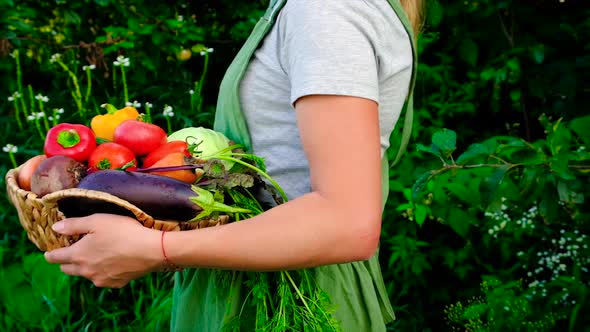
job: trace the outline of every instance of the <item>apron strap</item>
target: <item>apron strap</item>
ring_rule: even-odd
[[[213,129],[226,135],[230,139],[245,146],[248,151],[252,149],[251,140],[245,117],[241,109],[239,87],[242,79],[246,71],[251,58],[260,44],[272,27],[280,10],[285,4],[287,0],[272,0],[264,16],[258,21],[250,35],[228,68],[220,85],[219,97],[218,98]]]

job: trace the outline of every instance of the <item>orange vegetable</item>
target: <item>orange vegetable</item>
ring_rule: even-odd
[[[40,155],[33,157],[28,160],[21,166],[19,170],[17,179],[19,187],[22,189],[29,191],[31,190],[31,181],[33,174],[38,167],[41,162],[48,158],[44,155]]]
[[[151,174],[165,176],[172,178],[191,184],[195,182],[199,178],[203,175],[204,171],[201,169],[197,169],[193,170],[178,170],[174,171],[154,172],[150,172]],[[171,153],[162,158],[155,163],[149,168],[165,167],[176,166],[189,165],[186,157],[184,153],[178,152],[174,152],[176,153]]]

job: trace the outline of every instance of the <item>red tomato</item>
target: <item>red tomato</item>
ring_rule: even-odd
[[[138,157],[147,155],[162,145],[166,144],[167,140],[167,136],[165,131],[157,125],[147,123],[135,120],[126,120],[116,127],[114,134],[114,142],[122,145],[128,148]]]
[[[168,155],[172,153],[178,153],[178,152],[182,153],[186,156],[190,156],[187,143],[183,141],[171,141],[159,147],[155,150],[150,153],[145,159],[143,163],[143,167],[147,168],[152,166],[154,164]]]
[[[133,170],[137,168],[137,161],[132,151],[126,147],[116,143],[108,142],[99,145],[90,156],[88,161],[88,165],[91,172],[100,170],[115,169],[119,169],[133,161],[133,166],[126,168],[128,170]]]

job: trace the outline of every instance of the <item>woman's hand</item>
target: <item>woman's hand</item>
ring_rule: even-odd
[[[160,232],[143,227],[135,220],[131,218],[117,215],[103,214],[95,214],[87,217],[67,219],[55,224],[53,228],[56,232],[66,235],[85,234],[82,238],[71,246],[54,250],[46,253],[45,258],[49,263],[60,264],[63,272],[70,275],[85,277],[93,282],[97,287],[120,288],[125,286],[128,282],[158,269],[162,261],[162,254],[160,244]]]

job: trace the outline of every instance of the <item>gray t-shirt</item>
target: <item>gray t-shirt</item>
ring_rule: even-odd
[[[276,23],[251,61],[240,88],[242,105],[251,136],[253,152],[265,158],[269,174],[283,187],[290,200],[311,191],[308,162],[301,143],[293,104],[299,97],[316,94],[342,95],[362,97],[376,101],[379,105],[379,114],[382,155],[388,147],[390,135],[398,119],[409,87],[412,65],[412,57],[410,41],[402,24],[386,0],[289,0],[278,16]]]

